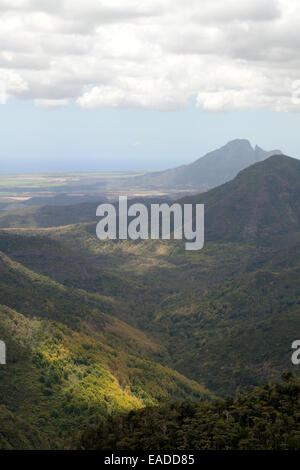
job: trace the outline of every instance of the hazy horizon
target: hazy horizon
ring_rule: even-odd
[[[166,170],[172,168],[170,165],[165,167],[151,168],[137,168],[131,167],[127,168],[91,168],[73,169],[69,168],[57,170],[53,169],[38,170],[25,168],[21,171],[19,169],[15,171],[1,169],[0,172],[2,174],[8,175],[21,174],[60,174],[69,173],[67,174],[78,173],[95,173],[100,172],[107,173],[112,172],[119,173],[133,173],[144,172],[159,171]],[[265,150],[272,150],[272,148],[264,148],[257,142],[254,143],[245,137],[238,137],[237,139],[233,139],[223,143],[222,145],[210,149],[206,152],[193,160],[182,163],[178,163],[173,165],[173,167],[183,165],[187,165],[194,162],[196,159],[204,157],[208,153],[217,149],[224,146],[233,140],[248,140],[253,148],[257,145]],[[287,153],[283,151],[283,154],[296,158],[300,159],[300,157],[296,157],[292,155],[288,155]],[[277,150],[282,150],[278,146]]]
[[[246,138],[266,149],[279,148],[288,155],[299,158],[300,92],[299,56],[298,52],[300,5],[296,0],[247,0],[243,2],[207,0],[185,2],[178,0],[121,0],[55,1],[11,0],[0,2],[1,47],[0,64],[1,173],[130,170],[160,170],[188,163],[236,138]]]

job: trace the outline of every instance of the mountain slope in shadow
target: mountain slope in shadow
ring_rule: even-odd
[[[196,203],[205,205],[205,231],[206,241],[256,242],[267,244],[284,238],[292,242],[296,235],[300,230],[300,160],[281,155],[274,155],[266,160],[255,164],[239,173],[235,179],[205,193],[181,199],[181,203]]]

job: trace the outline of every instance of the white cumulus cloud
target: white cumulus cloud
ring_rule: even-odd
[[[295,85],[300,79],[300,4],[298,0],[159,0],[0,0],[0,102],[5,103],[9,97],[25,100],[34,100],[37,106],[63,106],[74,100],[82,108],[139,108],[161,110],[176,110],[187,106],[194,95],[198,107],[214,112],[245,108],[300,111],[300,102]]]

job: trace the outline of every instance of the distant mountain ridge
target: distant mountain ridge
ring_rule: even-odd
[[[282,155],[274,155],[263,161],[256,163],[240,172],[235,179],[205,193],[187,197],[182,199],[181,203],[201,203],[205,205],[205,233],[206,241],[254,242],[269,243],[273,240],[288,237],[290,243],[293,239],[297,239],[300,229],[300,160]]]
[[[171,169],[159,172],[153,172],[133,178],[135,183],[154,188],[155,187],[195,189],[204,191],[222,184],[232,179],[242,170],[257,162],[262,161],[275,154],[282,154],[281,150],[277,150],[265,151],[257,145],[253,148],[249,141],[245,139],[236,139],[216,150],[208,153],[194,162],[188,165],[184,165]]]

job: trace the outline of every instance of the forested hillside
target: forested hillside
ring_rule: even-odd
[[[205,233],[207,242],[211,241],[252,243],[268,245],[272,245],[276,240],[282,244],[282,240],[278,237],[286,238],[289,243],[298,235],[300,228],[300,160],[281,155],[275,155],[262,162],[257,163],[239,173],[237,177],[232,181],[202,194],[185,198],[182,203],[204,203],[206,208]]]
[[[173,403],[158,407],[129,412],[129,414],[110,419],[103,426],[88,429],[75,445],[80,449],[151,450],[166,450],[175,449],[180,451],[203,450],[300,450],[300,379],[296,380],[285,373],[283,383],[269,383],[261,387],[237,394],[235,399],[229,398],[208,403],[204,401],[193,403]]]
[[[1,253],[0,266],[1,296],[0,317],[0,339],[6,343],[7,353],[7,365],[0,368],[0,419],[1,423],[0,448],[60,448],[75,431],[84,428],[88,423],[99,422],[109,415],[131,409],[140,408],[148,404],[156,404],[163,400],[187,398],[193,400],[203,396],[209,399],[211,395],[199,384],[160,364],[160,359],[166,356],[166,350],[143,333],[110,315],[117,307],[112,300],[97,294],[89,294],[82,290],[71,289],[32,271]]]
[[[198,252],[186,252],[182,241],[143,240],[99,241],[95,233],[95,222],[78,223],[41,228],[35,226],[18,228],[18,218],[8,214],[12,226],[0,233],[0,338],[7,343],[8,364],[0,369],[0,388],[2,432],[2,448],[63,447],[78,432],[92,424],[98,426],[108,417],[147,407],[132,418],[157,416],[157,424],[164,429],[163,420],[175,410],[181,415],[190,408],[192,414],[207,413],[218,428],[218,405],[209,405],[205,402],[219,396],[234,395],[238,389],[261,385],[270,380],[278,380],[284,371],[300,372],[291,362],[291,345],[300,330],[300,245],[299,241],[300,201],[299,186],[300,162],[285,156],[275,156],[242,172],[233,181],[202,195],[182,200],[206,203],[206,246]],[[199,442],[191,440],[193,448],[243,448],[248,446],[253,436],[243,420],[238,423],[238,441],[225,429],[224,441],[198,434]],[[268,434],[278,432],[277,425],[265,431],[263,441],[254,439],[253,446],[277,447]],[[280,440],[286,448],[293,448],[298,437],[291,426]],[[251,407],[252,399],[261,405],[263,389],[244,395],[244,400]],[[187,446],[172,435],[165,445]],[[170,405],[177,401],[199,401],[196,405]],[[112,432],[113,438],[121,442],[120,449],[128,441]],[[276,397],[281,400],[277,386],[271,385]],[[151,409],[162,403],[169,403],[160,408]],[[279,423],[284,419],[277,409]],[[176,418],[174,426],[183,426]],[[80,214],[75,205],[73,214]],[[219,428],[224,430],[223,417]],[[234,402],[238,409],[242,402]]]

